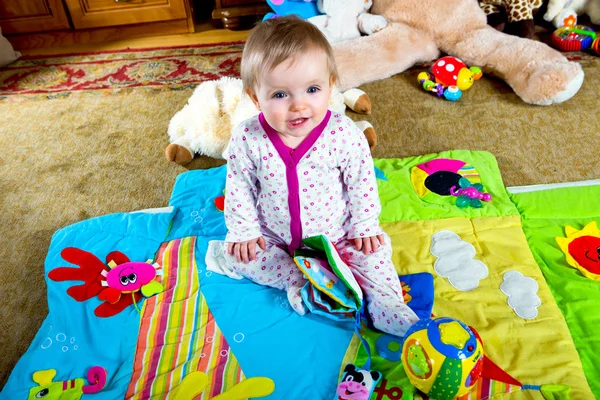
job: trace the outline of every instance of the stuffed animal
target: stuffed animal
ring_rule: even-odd
[[[360,37],[362,33],[370,35],[388,26],[385,18],[379,15],[372,15],[367,12],[372,4],[372,0],[318,0],[318,9],[323,15],[315,16],[307,20],[317,26],[324,34],[331,43]]]
[[[521,37],[528,38],[532,38],[535,33],[535,27],[534,16],[543,4],[543,0],[479,0],[479,4],[486,14],[488,19],[488,24],[500,31]]]
[[[14,51],[14,50],[11,44],[3,35],[0,27],[0,67],[10,64],[21,56],[21,53]]]
[[[204,82],[197,87],[184,108],[174,115],[169,124],[168,133],[171,142],[164,151],[167,159],[181,165],[187,164],[197,155],[203,155],[215,158],[223,158],[222,154],[228,144],[232,129],[245,120],[259,114],[258,110],[248,96],[244,93],[241,79],[224,77],[218,80]],[[328,106],[333,111],[344,113],[347,106],[359,114],[371,114],[371,102],[367,95],[359,89],[352,89],[341,93],[335,86]],[[365,134],[372,150],[376,146],[377,140],[375,131],[368,121],[360,121],[356,123]]]
[[[365,83],[386,78],[404,71],[419,62],[427,62],[440,57],[440,51],[458,58],[468,65],[481,66],[484,74],[490,72],[506,82],[525,103],[547,105],[564,102],[574,96],[582,85],[584,76],[581,66],[575,62],[570,62],[558,51],[541,42],[521,38],[504,34],[487,25],[486,15],[474,0],[373,0],[371,12],[385,17],[389,24],[386,28],[374,34],[332,44],[340,77],[340,89],[357,87]]]
[[[600,25],[600,0],[549,0],[547,10],[543,17],[547,21],[552,22],[557,29],[568,24],[575,25],[578,15],[587,14],[593,24]]]
[[[316,16],[320,14],[315,0],[267,0],[267,3],[274,12],[266,14],[262,21],[272,18],[289,15],[296,15],[303,19],[307,19]]]

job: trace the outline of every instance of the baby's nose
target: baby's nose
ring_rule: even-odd
[[[291,111],[301,111],[307,108],[307,104],[301,99],[296,99],[292,102],[291,107]]]

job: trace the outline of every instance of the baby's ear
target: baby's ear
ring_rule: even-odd
[[[258,98],[255,92],[251,89],[247,89],[246,92],[256,107],[259,111],[262,111],[259,103]]]
[[[329,95],[331,96],[334,87],[336,82],[336,77],[332,75],[330,78]]]

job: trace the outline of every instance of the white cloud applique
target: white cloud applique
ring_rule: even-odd
[[[537,308],[541,305],[541,300],[536,294],[538,290],[538,284],[533,278],[524,276],[521,272],[510,270],[505,273],[503,278],[504,282],[500,285],[500,289],[504,294],[508,296],[508,303],[518,316],[525,319],[532,319],[538,316],[538,312]]]
[[[469,243],[462,240],[459,235],[451,231],[443,230],[435,233],[432,237],[432,244],[430,250],[437,259],[434,264],[434,268],[437,274],[448,279],[450,284],[457,289],[461,291],[469,291],[478,287],[480,280],[488,276],[488,268],[484,263],[474,258],[476,254],[475,248]]]

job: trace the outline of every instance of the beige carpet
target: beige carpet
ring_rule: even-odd
[[[49,100],[0,101],[0,147],[5,149],[0,156],[0,286],[0,348],[0,387],[4,384],[15,363],[28,347],[47,312],[43,262],[53,233],[64,226],[86,219],[110,213],[165,206],[168,202],[175,177],[187,169],[165,161],[163,152],[167,141],[166,131],[170,117],[185,104],[194,89],[184,87],[177,90],[156,91],[132,88],[117,94],[101,95],[85,94]],[[552,107],[536,107],[523,104],[503,82],[486,78],[478,82],[457,104],[441,100],[417,88],[415,70],[363,87],[373,101],[373,114],[368,118],[378,131],[380,144],[374,153],[375,157],[401,157],[458,148],[489,151],[497,156],[506,186],[569,181],[600,178],[599,64],[593,60],[585,62],[586,79],[580,93],[566,104]],[[197,159],[188,168],[202,168],[223,163],[215,160]]]
[[[374,156],[383,158],[408,156],[438,152],[451,149],[487,150],[496,156],[506,186],[572,181],[600,178],[600,63],[595,62],[584,68],[586,76],[583,87],[573,99],[562,105],[547,107],[525,105],[504,82],[494,79],[485,79],[476,82],[458,103],[451,103],[418,89],[415,84],[419,70],[411,70],[386,80],[372,83],[362,87],[372,98],[374,111],[370,120],[377,130],[380,145],[374,150]]]

